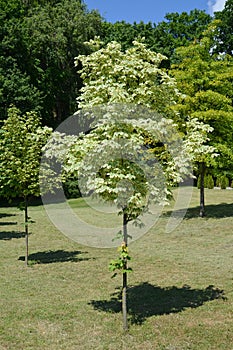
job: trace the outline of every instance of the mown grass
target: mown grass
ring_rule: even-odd
[[[233,261],[233,190],[206,190],[206,203],[207,217],[202,219],[198,217],[198,191],[194,189],[190,207],[185,218],[173,232],[165,234],[165,228],[170,215],[168,207],[165,213],[148,233],[130,245],[130,252],[133,258],[131,265],[134,271],[129,277],[128,305],[130,330],[128,334],[123,334],[119,294],[121,283],[120,276],[113,279],[108,271],[108,261],[116,256],[116,248],[100,249],[82,246],[70,240],[57,230],[48,219],[42,206],[37,205],[30,207],[30,215],[35,222],[30,228],[29,247],[30,253],[29,260],[31,265],[26,269],[23,259],[24,253],[23,217],[16,207],[0,207],[0,271],[1,275],[0,294],[0,350],[30,350],[69,350],[107,349],[180,350],[233,350],[233,275],[232,271]],[[82,217],[90,217],[90,210],[81,199],[69,202]],[[104,219],[94,217],[95,222],[105,223]]]

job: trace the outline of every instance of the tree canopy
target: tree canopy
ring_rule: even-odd
[[[101,104],[122,102],[140,104],[157,111],[168,116],[172,115],[172,111],[169,107],[175,104],[178,93],[175,82],[172,78],[170,78],[164,69],[160,68],[160,63],[165,57],[150,50],[146,46],[143,42],[134,41],[132,46],[124,52],[120,44],[116,42],[107,43],[106,47],[101,47],[100,41],[90,41],[90,46],[98,48],[88,56],[80,55],[76,58],[76,66],[81,60],[82,68],[80,72],[84,85],[81,89],[81,94],[78,98],[79,108],[88,107]]]
[[[18,109],[13,107],[8,110],[8,118],[5,120],[1,130],[0,147],[0,160],[1,164],[0,173],[0,194],[5,197],[10,198],[20,197],[23,198],[31,196],[40,196],[39,179],[39,170],[42,147],[46,144],[48,136],[49,136],[52,130],[47,127],[42,127],[40,120],[34,112],[28,112],[22,115]]]
[[[214,146],[219,151],[219,156],[216,160],[216,165],[220,171],[230,170],[233,159],[232,156],[233,152],[232,148],[233,140],[233,106],[232,108],[233,92],[232,84],[233,78],[233,64],[232,57],[226,54],[222,55],[213,52],[215,31],[218,31],[218,23],[212,24],[206,32],[201,40],[179,49],[177,51],[180,62],[172,67],[171,74],[176,78],[178,89],[186,95],[180,97],[180,102],[174,107],[183,117],[188,116],[193,118],[197,118],[213,127],[213,131],[210,136],[210,144]]]
[[[43,123],[49,125],[56,125],[75,111],[75,98],[81,86],[81,82],[74,66],[74,58],[77,54],[89,52],[84,42],[99,34],[101,23],[101,16],[95,11],[89,12],[83,2],[78,0],[42,1],[31,1],[7,0],[8,7],[5,6],[5,0],[0,0],[0,7],[3,11],[0,20],[0,81],[1,85],[0,94],[1,98],[0,109],[1,119],[5,119],[9,107],[12,103],[23,112],[35,110],[43,117]]]
[[[187,13],[168,13],[160,23],[144,22],[130,24],[125,22],[107,23],[97,11],[89,11],[83,0],[26,0],[0,0],[0,121],[7,119],[7,110],[12,105],[16,106],[23,114],[34,110],[41,118],[43,124],[55,127],[77,109],[76,98],[78,96],[79,107],[84,106],[83,101],[86,79],[82,65],[86,59],[90,61],[90,72],[94,70],[94,60],[102,59],[104,52],[109,51],[107,59],[99,73],[99,81],[95,81],[92,92],[99,102],[129,101],[143,104],[161,113],[166,112],[172,118],[181,122],[187,114],[197,113],[200,103],[205,110],[206,120],[213,117],[212,110],[218,111],[211,123],[219,134],[215,139],[219,147],[222,139],[221,153],[228,157],[219,157],[219,168],[229,170],[231,166],[231,151],[228,146],[231,140],[222,122],[220,127],[220,118],[225,119],[224,113],[229,113],[232,99],[232,82],[230,57],[232,57],[232,0],[227,0],[223,11],[215,13],[213,18],[203,11],[195,9]],[[190,111],[182,107],[177,115],[170,107],[177,102],[178,95],[175,91],[175,81],[168,76],[166,70],[170,64],[181,64],[176,76],[180,91],[187,94],[186,107],[190,96]],[[201,53],[201,64],[197,54],[204,42],[203,33],[215,17],[219,20],[209,45],[210,55],[207,49]],[[193,64],[196,58],[196,74],[191,74],[188,82],[181,81],[183,74],[189,69],[188,65]],[[96,47],[85,44],[96,35],[100,37],[102,53],[96,51]],[[184,87],[186,83],[196,91],[196,97]],[[150,56],[153,60],[142,58],[146,51],[150,50]],[[182,46],[187,59],[181,58],[179,46]],[[115,61],[115,70],[110,74],[111,61]],[[159,102],[160,90],[163,91],[163,100]],[[139,69],[147,59],[147,67]],[[130,54],[135,59],[129,65]],[[79,57],[75,68],[74,57]],[[193,49],[194,60],[190,62]],[[198,74],[199,67],[204,76]],[[116,63],[122,61],[124,66]],[[95,90],[102,89],[101,94]],[[157,82],[153,86],[153,78]],[[92,51],[94,56],[88,56]],[[178,104],[180,109],[183,102]],[[106,76],[111,77],[107,81]],[[153,94],[154,100],[150,99]],[[92,99],[90,94],[90,104]]]
[[[92,51],[84,43],[98,35],[105,45],[113,41],[120,43],[123,52],[133,47],[133,41],[139,41],[143,38],[147,48],[168,58],[161,60],[158,67],[169,67],[170,63],[175,63],[177,59],[176,52],[177,47],[187,45],[195,40],[199,40],[207,26],[213,18],[203,11],[195,9],[187,13],[168,13],[160,23],[144,22],[130,24],[125,22],[107,23],[97,11],[89,11],[83,0],[45,0],[41,1],[35,0],[0,0],[0,120],[4,120],[7,116],[7,110],[12,103],[23,112],[35,110],[42,118],[43,124],[56,126],[76,110],[75,96],[80,95],[80,90],[83,85],[82,80],[77,73],[80,67],[74,68],[74,57],[80,55],[87,55]],[[215,14],[222,21],[219,27],[219,32],[215,39],[215,46],[216,50],[231,52],[231,8],[232,0],[228,0],[223,11]]]
[[[145,38],[145,42],[148,48],[155,52],[163,54],[173,63],[175,59],[175,48],[188,45],[191,42],[200,38],[203,32],[211,21],[211,16],[205,13],[205,11],[194,9],[189,13],[185,12],[179,13],[169,13],[165,15],[165,19],[157,24],[152,22],[146,23],[143,22],[131,24],[124,21],[113,23],[103,22],[101,38],[105,44],[112,41],[116,41],[121,43],[123,50],[124,50],[132,46],[133,41],[140,38]]]

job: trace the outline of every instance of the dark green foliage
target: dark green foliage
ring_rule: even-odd
[[[38,88],[34,86],[31,82],[30,76],[24,72],[21,71],[17,63],[16,59],[12,57],[6,58],[2,56],[0,58],[0,87],[1,85],[0,94],[0,119],[2,120],[6,118],[7,114],[7,108],[14,104],[18,108],[24,113],[33,110],[36,112],[41,112],[42,106],[42,95]]]
[[[32,84],[30,76],[25,71],[22,67],[25,57],[24,45],[23,45],[22,40],[20,24],[24,16],[26,16],[28,12],[27,6],[25,5],[25,1],[17,0],[0,0],[0,120],[6,119],[7,115],[7,109],[13,104],[20,109],[23,113],[29,111],[33,110],[38,112],[40,110],[41,100],[41,92]]]
[[[147,47],[168,57],[168,61],[162,61],[161,66],[166,67],[177,60],[176,48],[194,41],[199,40],[207,26],[212,20],[211,16],[200,10],[195,9],[187,13],[168,13],[163,21],[157,24],[143,22],[131,24],[124,22],[108,23],[103,21],[98,12],[94,11],[89,12],[84,2],[79,0],[0,0],[0,121],[7,117],[7,110],[12,103],[24,113],[28,111],[36,111],[42,118],[44,124],[55,126],[71,114],[77,109],[76,98],[80,93],[82,82],[77,72],[80,67],[74,68],[74,58],[80,54],[85,54],[89,52],[84,42],[98,34],[105,43],[115,40],[122,44],[123,49],[129,48],[135,38],[144,37]],[[216,13],[216,18],[222,20],[216,44],[217,50],[224,51],[231,53],[232,47],[232,0],[227,0],[224,11]],[[228,94],[229,89],[224,93]],[[210,78],[214,81],[214,77]]]
[[[74,57],[81,53],[82,54],[88,53],[88,50],[84,43],[98,34],[101,21],[100,16],[95,12],[88,13],[84,5],[76,0],[63,0],[54,5],[48,4],[41,6],[30,12],[30,16],[24,19],[23,39],[28,50],[27,59],[28,59],[27,66],[28,73],[32,78],[34,83],[44,94],[43,108],[50,118],[54,115],[54,124],[59,123],[77,110],[76,98],[82,85],[80,79],[74,66]]]
[[[80,190],[78,186],[78,182],[76,178],[74,177],[68,177],[63,185],[63,187],[66,198],[77,198],[81,197],[81,195]]]
[[[227,0],[224,7],[223,11],[214,13],[216,18],[221,20],[221,23],[219,27],[219,32],[217,37],[216,38],[216,44],[215,51],[217,52],[226,53],[232,56],[233,52],[233,0]]]
[[[211,21],[211,16],[205,13],[204,11],[195,9],[188,13],[184,12],[180,14],[178,13],[170,13],[165,16],[165,20],[157,24],[151,22],[147,23],[142,22],[138,23],[130,24],[124,21],[113,23],[103,23],[102,39],[107,43],[113,40],[120,42],[124,50],[132,46],[132,41],[138,38],[145,38],[145,42],[148,48],[156,52],[162,53],[166,56],[173,62],[176,60],[175,55],[175,48],[185,45],[200,38],[203,32]]]
[[[44,124],[55,126],[77,109],[76,98],[82,83],[74,66],[74,57],[81,53],[84,54],[88,52],[84,42],[99,34],[101,25],[101,17],[96,11],[88,12],[82,1],[76,0],[36,1],[8,0],[6,7],[5,0],[0,0],[0,109],[0,120],[6,119],[8,109],[12,103],[24,113],[31,110],[39,112],[43,119]]]
[[[137,37],[138,33],[134,25],[131,24],[124,21],[120,21],[122,22],[111,23],[107,22],[103,22],[102,25],[101,39],[103,40],[104,44],[106,44],[112,41],[116,41],[120,43],[121,43],[123,51],[132,46],[132,44],[133,40]]]
[[[160,48],[159,52],[167,56],[173,64],[177,59],[175,49],[181,46],[186,46],[192,42],[201,38],[203,32],[211,21],[211,16],[205,13],[205,11],[195,9],[189,12],[191,13],[184,12],[180,13],[170,13],[165,16],[165,20],[158,24],[156,28],[156,36],[157,48]]]

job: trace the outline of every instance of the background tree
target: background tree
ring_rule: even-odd
[[[102,26],[100,37],[104,44],[105,45],[113,41],[119,42],[121,45],[123,50],[125,50],[132,46],[132,42],[136,39],[138,35],[138,31],[136,29],[136,24],[134,25],[130,23],[128,23],[124,21],[118,21],[114,23],[103,21]]]
[[[131,24],[123,22],[111,23],[104,22],[98,12],[88,10],[84,2],[79,0],[45,0],[41,1],[35,0],[0,0],[0,120],[7,118],[7,110],[12,103],[23,112],[34,110],[42,117],[42,122],[47,125],[56,126],[64,119],[76,111],[75,97],[80,94],[82,82],[73,63],[73,58],[81,54],[90,54],[90,49],[83,43],[99,34],[104,44],[115,40],[121,43],[123,50],[129,49],[136,38],[145,38],[145,43],[152,51],[165,54],[170,60],[161,60],[160,66],[168,67],[171,61],[175,60],[175,47],[184,45],[198,37],[210,19],[210,16],[199,10],[194,10],[189,13],[173,13],[166,15],[165,20],[157,24],[143,22]]]
[[[165,17],[165,21],[160,22],[157,26],[155,33],[157,45],[157,51],[165,55],[169,58],[171,63],[174,63],[176,60],[176,53],[175,48],[182,46],[186,46],[190,43],[201,38],[203,32],[211,21],[212,20],[211,16],[205,13],[205,11],[195,9],[190,11],[190,13],[184,12],[180,13],[168,13]]]
[[[24,17],[27,16],[28,8],[23,0],[0,0],[0,119],[1,121],[7,117],[7,110],[11,104],[14,104],[24,112],[34,110],[39,112],[42,100],[41,92],[33,85],[29,76],[22,67],[25,57],[24,45],[22,43],[22,38],[20,24]]]
[[[74,112],[76,107],[75,103],[75,99],[81,86],[81,82],[74,66],[74,57],[78,54],[88,52],[84,42],[92,38],[97,35],[100,28],[101,20],[100,16],[94,11],[88,12],[85,5],[81,2],[76,0],[62,0],[53,4],[49,3],[32,9],[29,14],[24,20],[23,25],[23,38],[27,53],[26,55],[27,61],[25,66],[34,83],[44,95],[43,108],[50,119],[52,115],[54,119],[54,124],[57,124]]]
[[[220,12],[216,12],[215,14],[215,18],[221,20],[221,21],[218,28],[218,33],[216,33],[215,46],[216,44],[214,51],[220,53],[226,53],[232,56],[233,52],[233,1],[231,0],[227,0],[225,4],[224,9]]]
[[[16,198],[20,198],[24,200],[26,250],[25,259],[25,263],[28,264],[28,223],[29,219],[28,214],[28,203],[31,196],[40,196],[39,179],[39,171],[42,146],[46,144],[48,136],[50,135],[52,130],[47,127],[41,127],[40,119],[38,117],[34,112],[28,112],[22,116],[16,107],[11,107],[8,112],[8,117],[4,122],[4,124],[1,130],[0,145],[0,161],[1,165],[0,172],[0,195],[9,199]]]
[[[1,0],[0,5],[3,11],[0,17],[0,43],[0,81],[1,85],[0,92],[2,97],[0,107],[1,119],[6,118],[7,110],[12,103],[24,112],[34,110],[38,112],[43,119],[44,124],[55,126],[75,111],[76,106],[75,99],[82,84],[74,66],[74,57],[81,53],[89,53],[83,42],[99,34],[101,22],[101,16],[95,11],[89,12],[83,2],[79,0],[60,0],[34,1],[8,0],[9,9],[5,6],[5,1]]]
[[[209,138],[209,145],[214,146],[219,154],[214,165],[218,172],[222,172],[227,169],[230,171],[232,162],[233,122],[233,113],[232,100],[233,96],[232,81],[233,63],[232,58],[228,55],[222,55],[214,54],[213,51],[215,34],[217,30],[216,23],[213,23],[200,41],[192,43],[188,46],[177,49],[177,52],[180,62],[172,67],[171,74],[176,78],[178,89],[186,95],[180,97],[180,101],[175,107],[182,117],[190,116],[210,125],[214,129]],[[200,199],[201,205],[200,215],[204,216],[204,177],[206,166],[211,166],[208,158],[203,154],[201,158],[197,159],[199,163],[199,172],[202,178],[201,183]]]
[[[175,57],[175,49],[180,46],[187,45],[192,41],[200,39],[201,35],[211,21],[212,20],[211,16],[205,13],[205,11],[194,9],[189,13],[185,12],[179,13],[170,13],[166,14],[165,19],[157,24],[149,22],[149,23],[140,22],[131,24],[124,21],[113,23],[103,22],[101,38],[104,42],[106,44],[112,41],[116,41],[119,42],[124,50],[132,46],[133,41],[140,38],[145,38],[145,43],[148,48],[153,51],[165,55],[169,60],[166,64],[170,61],[174,63]]]

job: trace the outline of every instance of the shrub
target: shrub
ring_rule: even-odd
[[[219,184],[221,189],[227,189],[225,188],[229,186],[229,179],[224,175],[222,175],[219,179]]]
[[[212,175],[208,174],[209,175],[205,175],[204,180],[204,187],[206,188],[213,189],[214,187],[214,181]],[[201,176],[199,174],[197,184],[198,189],[200,189],[201,180]]]
[[[81,194],[78,186],[78,182],[77,179],[70,177],[70,178],[66,180],[66,181],[63,185],[63,187],[66,198],[77,198],[81,197]]]
[[[212,175],[208,174],[206,177],[206,187],[209,189],[213,189],[214,187],[214,181]]]

